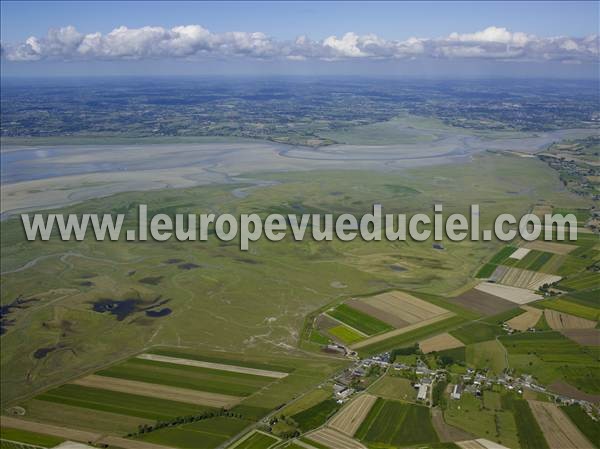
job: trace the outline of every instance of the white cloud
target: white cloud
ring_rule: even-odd
[[[340,40],[335,36],[328,36],[323,42],[323,46],[332,50],[335,56],[344,57],[363,57],[370,55],[362,50],[361,51],[362,41],[359,48],[359,41],[361,38],[353,32],[347,32]]]
[[[445,40],[452,41],[474,43],[499,43],[522,47],[526,45],[530,40],[536,38],[521,32],[512,33],[508,29],[491,26],[481,31],[465,34],[453,33]]]
[[[295,41],[278,41],[261,32],[246,32],[234,31],[222,33],[214,33],[199,25],[183,25],[169,29],[156,26],[147,26],[139,28],[118,27],[106,34],[96,33],[82,34],[72,26],[49,30],[45,37],[31,36],[23,42],[14,44],[2,44],[2,57],[10,61],[16,61],[97,59],[104,60],[164,58],[241,57],[261,59],[279,59],[292,61],[317,60],[425,58],[469,59],[478,58],[486,59],[539,61],[554,60],[566,62],[598,62],[599,38],[596,34],[581,38],[559,36],[546,38],[493,26],[473,33],[454,33],[442,38],[412,38],[402,41],[385,39],[374,34],[359,35],[351,31],[340,37],[333,35],[319,41],[312,40],[306,36],[299,36]]]

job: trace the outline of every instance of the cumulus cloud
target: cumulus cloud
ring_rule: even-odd
[[[513,32],[505,28],[492,26],[472,33],[455,33],[439,38],[420,38],[414,37],[404,40],[387,40],[374,34],[359,35],[351,31],[340,37],[333,35],[321,40],[312,40],[306,36],[300,36],[293,41],[278,41],[261,32],[238,32],[213,33],[200,25],[183,25],[168,29],[157,26],[147,26],[139,28],[118,27],[106,34],[96,33],[82,34],[72,26],[49,30],[45,37],[32,36],[20,43],[2,44],[2,57],[10,61],[65,60],[107,60],[164,58],[242,57],[260,59],[283,59],[291,61],[302,61],[312,59],[327,61],[355,59],[394,59],[411,58],[484,59],[540,61],[555,60],[572,63],[598,62],[600,38],[595,34],[582,38],[561,36],[544,38],[522,32]]]

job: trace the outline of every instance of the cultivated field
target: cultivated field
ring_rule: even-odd
[[[543,432],[546,440],[551,449],[593,449],[594,447],[568,418],[555,404],[537,401],[528,401],[535,418]]]
[[[525,243],[524,248],[557,254],[562,255],[566,255],[573,251],[577,249],[577,246],[568,244],[543,241],[536,240],[529,242]]]
[[[423,406],[398,402],[379,398],[375,403],[355,435],[355,437],[370,444],[393,446],[399,446],[439,442],[438,437],[432,425],[429,408]]]
[[[443,315],[448,313],[448,311],[433,304],[429,303],[407,293],[399,291],[393,291],[380,294],[372,297],[362,298],[359,301],[369,305],[381,311],[384,316],[393,316],[408,324],[413,324],[438,316]]]
[[[455,315],[451,312],[446,312],[445,314],[436,316],[432,318],[398,329],[374,336],[354,344],[350,347],[353,349],[358,349],[396,337],[428,326],[445,320]]]
[[[383,332],[392,328],[391,326],[380,320],[376,317],[371,316],[353,308],[345,304],[342,304],[327,312],[327,315],[332,318],[347,326],[357,333],[367,336]]]
[[[526,248],[518,248],[508,257],[511,259],[522,260],[531,250],[532,249]]]
[[[214,393],[148,383],[96,375],[90,375],[73,381],[72,384],[90,388],[94,388],[112,391],[168,400],[173,401],[217,408],[223,407],[229,408],[238,403],[242,398],[239,397]]]
[[[586,393],[567,383],[563,381],[558,381],[549,385],[548,389],[552,392],[576,399],[580,400],[584,400],[595,404],[600,406],[600,394],[594,394]]]
[[[376,401],[378,397],[368,394],[362,394],[345,406],[329,421],[328,426],[336,430],[349,436],[354,436],[354,435],[369,412],[371,408]]]
[[[427,339],[420,342],[419,345],[422,352],[426,354],[427,353],[462,347],[465,345],[455,337],[447,333],[443,333]]]
[[[384,293],[371,297],[361,298],[356,300],[351,304],[354,308],[357,304],[359,307],[368,306],[363,310],[375,310],[380,318],[388,317],[388,322],[395,322],[397,328],[393,330],[375,335],[352,345],[351,348],[356,349],[362,348],[415,330],[442,321],[455,315],[454,313],[436,305],[420,299],[407,293],[398,291]]]
[[[591,329],[596,328],[597,322],[549,309],[545,309],[544,312],[545,319],[550,327],[555,330],[570,329]]]
[[[359,311],[367,315],[375,318],[395,328],[407,326],[408,322],[395,315],[387,313],[378,308],[371,304],[359,299],[350,299],[346,304],[357,311]]]
[[[29,421],[11,417],[3,416],[1,418],[2,424],[17,429],[28,431],[38,432],[47,435],[54,436],[70,440],[79,441],[122,448],[123,449],[171,449],[171,447],[167,446],[113,436],[109,436],[98,433],[90,432],[64,427]]]
[[[298,426],[301,431],[306,432],[320,427],[325,424],[326,421],[335,414],[340,407],[340,404],[330,396],[328,398],[291,416],[291,417]]]
[[[515,306],[514,302],[499,297],[474,288],[456,297],[448,299],[452,302],[454,302],[467,309],[482,315],[488,316],[495,315],[514,308]]]
[[[22,403],[26,411],[26,419],[44,422],[43,426],[54,426],[74,441],[89,441],[77,437],[78,433],[104,435],[104,439],[112,438],[111,445],[127,449],[150,449],[156,446],[166,446],[184,449],[211,449],[223,444],[263,417],[271,410],[303,392],[314,387],[345,362],[324,357],[314,358],[306,354],[295,356],[252,355],[213,351],[205,351],[200,354],[194,349],[160,347],[142,355],[131,358],[99,371],[55,388]],[[140,427],[151,428],[158,422],[173,422],[168,426],[134,435]],[[130,435],[122,444],[114,443],[124,435]]]
[[[561,330],[561,333],[570,339],[581,345],[588,346],[600,346],[600,329],[594,329],[565,329]]]
[[[525,310],[525,312],[511,319],[506,322],[511,328],[520,331],[525,331],[530,328],[534,327],[537,324],[543,313],[543,310],[534,307],[526,306],[522,306],[521,309]]]
[[[542,298],[542,296],[526,289],[486,282],[482,282],[475,287],[479,291],[493,295],[517,304],[525,304]]]
[[[551,284],[559,281],[563,278],[559,276],[523,269],[511,267],[506,270],[497,278],[497,282],[505,285],[532,290],[538,290],[543,284]]]
[[[333,429],[327,428],[323,428],[306,435],[308,439],[329,448],[336,449],[367,449],[364,445],[357,441]]]

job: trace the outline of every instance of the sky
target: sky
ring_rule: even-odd
[[[117,2],[31,2],[2,0],[1,8],[2,76],[155,74],[159,75],[220,74],[232,75],[261,74],[352,74],[385,76],[472,77],[508,76],[598,78],[599,2],[562,1],[546,2],[341,2]]]

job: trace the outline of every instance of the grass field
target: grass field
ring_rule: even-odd
[[[345,344],[351,344],[361,340],[365,338],[364,336],[358,333],[352,329],[344,325],[340,325],[334,327],[327,330],[327,332],[338,339]]]
[[[569,277],[559,283],[559,288],[563,288],[568,290],[572,290],[579,291],[589,289],[594,289],[598,287],[599,280],[600,278],[600,274],[596,272],[581,272],[577,274]]]
[[[597,362],[598,358],[598,349],[594,348],[581,346],[557,332],[539,332],[534,334],[530,333],[524,333],[501,337],[500,340],[509,353],[510,366],[518,372],[526,372],[532,374],[543,384],[547,385],[557,380],[563,380],[584,392],[593,394],[600,393],[600,369]]]
[[[287,416],[291,416],[309,408],[332,396],[332,390],[331,385],[321,388],[316,388],[303,395],[303,396],[284,408],[281,412]]]
[[[475,276],[477,278],[489,278],[493,274],[497,267],[507,261],[509,257],[517,248],[511,245],[505,246],[492,256],[477,272]]]
[[[251,424],[251,422],[229,417],[217,417],[193,423],[167,428],[144,434],[139,438],[144,441],[152,443],[185,449],[211,449],[225,442]]]
[[[436,433],[431,422],[430,412],[427,407],[399,402],[390,400],[378,399],[363,422],[355,435],[356,438],[368,443],[403,446],[424,443],[431,443],[439,441]]]
[[[505,407],[512,410],[516,418],[517,432],[520,445],[522,449],[549,449],[545,438],[526,400],[513,398],[506,393],[504,403]]]
[[[482,401],[469,393],[463,393],[460,400],[453,400],[448,402],[444,415],[446,422],[451,425],[475,435],[479,438],[483,438],[497,442],[510,448],[519,447],[519,441],[517,435],[517,427],[516,420],[511,411],[505,409],[499,410],[485,408]]]
[[[577,292],[568,293],[564,298],[577,303],[584,305],[593,307],[600,308],[598,304],[598,299],[600,296],[600,288],[596,289]]]
[[[352,308],[344,304],[341,304],[333,310],[328,312],[329,315],[359,331],[367,335],[373,335],[393,329],[391,326],[373,317]]]
[[[39,446],[50,448],[62,443],[64,439],[57,437],[26,431],[25,430],[2,427],[0,430],[0,438],[3,439]]]
[[[336,400],[329,398],[301,412],[291,416],[291,417],[298,425],[300,429],[304,432],[311,430],[325,423],[329,417],[331,417],[340,407]]]
[[[502,410],[501,398],[501,394],[498,392],[486,390],[483,394],[483,401],[484,407],[490,410]]]
[[[519,261],[517,261],[510,265],[518,268],[525,269],[533,271],[540,271],[544,272],[543,268],[549,261],[553,257],[553,253],[543,252],[544,251],[531,250],[525,257]]]
[[[408,379],[392,375],[386,375],[385,377],[377,382],[369,388],[369,392],[386,399],[399,400],[410,402],[416,402],[416,390]]]
[[[232,448],[235,447],[235,449],[267,449],[279,441],[278,439],[270,435],[266,434],[262,432],[254,431],[249,436],[244,438],[241,442],[237,443],[233,446],[229,446]]]
[[[501,374],[505,368],[507,368],[507,362],[506,351],[502,344],[495,340],[482,342],[473,344],[466,346],[466,360],[468,366],[481,369],[488,368],[497,374]]]
[[[498,335],[502,335],[503,333],[501,329],[498,325],[481,322],[471,322],[451,332],[451,335],[457,338],[465,344],[469,344],[481,342],[494,339]]]

